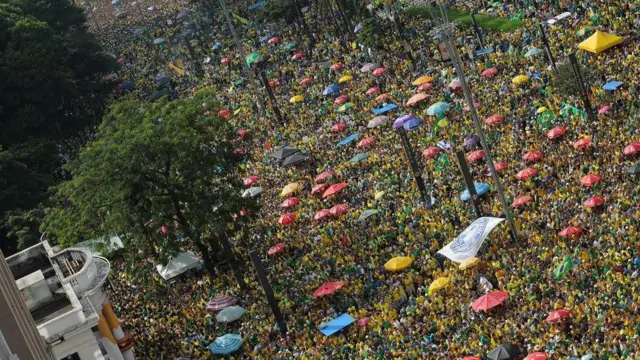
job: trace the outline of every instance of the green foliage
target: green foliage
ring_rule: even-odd
[[[46,231],[63,245],[68,246],[83,239],[82,234],[75,231],[76,224],[89,233],[114,234],[125,234],[128,239],[126,246],[133,256],[133,262],[149,259],[157,263],[166,261],[167,257],[186,248],[201,248],[216,231],[232,231],[233,215],[244,208],[252,211],[256,203],[240,197],[243,187],[236,172],[240,160],[234,153],[234,147],[230,140],[236,136],[228,123],[216,116],[219,107],[214,98],[197,94],[193,97],[169,102],[165,99],[152,103],[140,103],[136,101],[124,101],[113,106],[100,127],[95,139],[82,150],[77,159],[67,166],[73,178],[58,186],[59,207],[48,211],[41,230]],[[161,233],[162,226],[166,226],[168,234]]]
[[[488,31],[493,31],[510,32],[522,27],[522,21],[518,19],[509,19],[478,14],[475,16],[478,26]],[[447,11],[447,15],[450,21],[454,21],[468,26],[472,25],[471,15],[467,12],[463,12],[448,8]],[[405,12],[408,16],[430,19],[431,17],[430,9],[425,6],[413,6],[406,9]],[[439,9],[431,9],[437,17],[441,14]]]
[[[382,34],[381,27],[379,21],[376,17],[369,17],[362,21],[362,27],[357,35],[357,41],[365,45],[372,48],[376,48],[382,45],[381,40]]]
[[[553,83],[554,87],[562,94],[568,96],[577,96],[582,94],[570,62],[565,62],[567,63],[558,64],[554,74]],[[598,79],[599,73],[593,67],[580,66],[580,71],[583,79],[587,87]]]
[[[288,24],[292,24],[298,16],[296,9],[292,0],[270,0],[259,13],[259,18],[261,22],[276,22],[282,20]]]

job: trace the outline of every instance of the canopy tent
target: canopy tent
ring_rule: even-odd
[[[623,38],[613,34],[608,33],[601,31],[596,31],[595,33],[585,40],[579,44],[578,48],[591,52],[596,53],[600,53],[610,48],[623,42]]]
[[[323,326],[319,329],[325,336],[329,336],[339,331],[356,321],[353,317],[346,313],[344,313]]]
[[[161,276],[165,280],[170,280],[184,273],[189,270],[196,268],[200,266],[200,259],[192,252],[185,252],[171,258],[166,265],[156,265],[156,269]]]
[[[281,149],[278,150],[273,153],[272,153],[267,156],[280,160],[282,160],[294,154],[299,152],[301,150],[286,146]]]

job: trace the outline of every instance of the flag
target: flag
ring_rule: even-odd
[[[551,122],[556,119],[555,118],[553,113],[551,110],[547,109],[547,110],[540,114],[538,117],[537,121],[539,125],[544,126],[548,125]]]
[[[451,149],[451,144],[445,140],[442,140],[437,143],[437,146],[443,150],[447,150]]]
[[[559,265],[555,268],[553,273],[556,280],[559,280],[564,277],[569,270],[570,270],[573,265],[572,257],[567,255]]]
[[[563,108],[559,111],[562,116],[578,116],[583,120],[587,118],[587,116],[586,112],[580,109],[569,104],[563,103]]]
[[[449,166],[449,160],[447,154],[442,153],[444,154],[440,155],[436,163],[435,167],[435,171],[438,172],[439,172],[445,169]]]
[[[240,16],[234,13],[232,13],[232,16],[238,21],[244,25],[246,25],[248,24],[248,20],[247,19]]]
[[[472,223],[452,242],[448,244],[437,252],[455,262],[461,262],[468,258],[476,256],[483,242],[490,232],[501,222],[506,219],[491,217],[480,217]]]

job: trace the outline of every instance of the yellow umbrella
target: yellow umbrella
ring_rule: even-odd
[[[338,82],[341,84],[353,80],[353,77],[350,75],[345,75],[340,78]]]
[[[295,104],[303,101],[304,99],[304,97],[300,95],[296,95],[291,98],[290,101],[291,104]]]
[[[537,114],[541,114],[547,111],[547,108],[545,107],[542,107],[538,108],[536,112]]]
[[[463,270],[476,266],[480,261],[480,259],[476,257],[472,257],[467,259],[466,259],[460,263],[459,268]]]
[[[423,85],[421,84],[432,82],[433,80],[434,79],[430,76],[422,76],[412,82],[413,85],[418,86]]]
[[[385,195],[385,192],[384,191],[380,191],[378,192],[374,195],[374,199],[377,200],[381,198]]]
[[[429,287],[429,294],[432,294],[441,289],[444,288],[450,284],[450,277],[441,277],[433,281]]]
[[[411,265],[412,261],[412,259],[408,257],[396,257],[391,259],[384,264],[384,266],[387,271],[391,271],[392,272],[397,271],[401,271],[407,268]]]
[[[528,76],[524,75],[518,75],[512,79],[512,83],[519,85],[528,82],[529,78]]]
[[[301,190],[301,187],[299,183],[295,182],[296,183],[291,183],[285,186],[282,191],[281,194],[282,197],[287,196],[296,192],[297,191]]]

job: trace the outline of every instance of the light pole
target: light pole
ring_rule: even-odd
[[[584,82],[584,78],[582,76],[579,65],[576,58],[575,53],[570,53],[569,58],[581,95],[587,114],[588,118],[590,122],[595,122],[595,115],[591,106],[588,94],[587,88]]]
[[[409,162],[410,167],[414,176],[416,183],[422,198],[425,204],[425,206],[430,203],[427,197],[426,187],[425,186],[420,167],[418,165],[413,148],[407,137],[405,129],[401,125],[396,131],[401,139],[405,153]]]
[[[552,66],[555,71],[556,69],[556,64],[550,49],[549,43],[545,32],[543,23],[540,23],[539,26],[540,33],[545,49],[546,54],[549,62]]]
[[[442,21],[434,30],[434,35],[440,35],[446,46],[457,75],[464,92],[465,99],[469,108],[475,126],[476,132],[480,139],[495,186],[511,231],[510,232],[513,241],[517,241],[517,232],[511,211],[504,194],[500,180],[494,166],[493,160],[490,149],[486,141],[483,129],[473,102],[473,96],[466,80],[463,67],[454,41],[455,31],[455,24],[449,22],[446,14],[446,10],[443,4],[439,4],[439,8],[441,13]]]
[[[266,76],[265,70],[266,64],[267,59],[261,58],[263,59],[258,60],[257,65],[257,71],[268,95],[270,99],[272,107],[277,118],[280,123],[284,125],[284,119],[281,113],[275,96]]]

